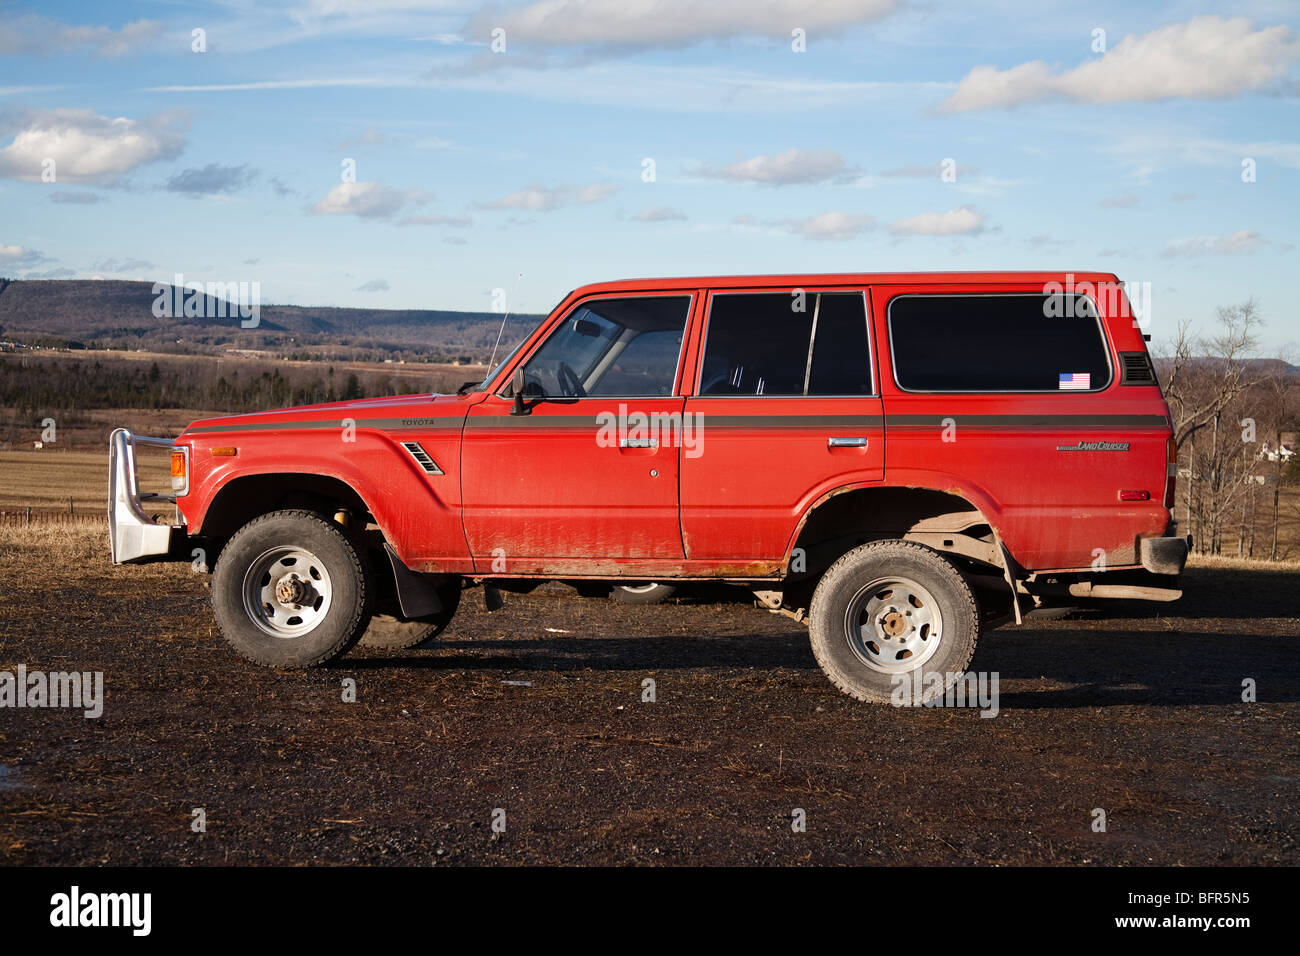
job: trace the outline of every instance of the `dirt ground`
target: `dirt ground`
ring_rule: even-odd
[[[0,862],[8,864],[618,864],[1295,864],[1300,861],[1300,573],[1207,568],[1186,575],[1187,598],[1175,605],[1133,605],[987,633],[971,667],[1000,676],[1000,711],[990,720],[973,711],[864,706],[838,694],[816,667],[802,625],[748,606],[743,592],[713,591],[660,607],[625,607],[550,585],[489,615],[473,589],[445,638],[428,648],[393,654],[358,648],[332,667],[309,673],[276,673],[245,663],[224,646],[207,605],[206,578],[179,564],[114,569],[98,529],[0,529],[0,669],[103,671],[106,703],[99,720],[68,710],[0,709]],[[1259,703],[1242,703],[1245,678],[1256,681]],[[202,807],[207,832],[192,832],[192,812]],[[791,829],[796,807],[806,812],[806,833]],[[644,679],[655,681],[656,702],[642,702]],[[341,699],[348,678],[356,681],[357,702]],[[1092,829],[1097,808],[1106,811],[1106,832]],[[492,830],[497,809],[504,810],[505,833]]]

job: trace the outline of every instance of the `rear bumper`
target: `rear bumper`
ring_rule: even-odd
[[[1179,537],[1154,537],[1140,539],[1139,548],[1140,563],[1144,569],[1154,574],[1169,575],[1178,575],[1184,570],[1189,550],[1189,542],[1187,538]]]
[[[167,560],[185,540],[185,525],[156,524],[143,510],[143,501],[176,501],[173,496],[141,494],[138,484],[135,448],[140,444],[170,448],[174,445],[172,439],[137,436],[127,429],[118,428],[110,436],[109,463],[108,518],[112,561],[117,564]]]

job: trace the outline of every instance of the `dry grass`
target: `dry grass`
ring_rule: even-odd
[[[107,506],[108,456],[106,446],[98,451],[26,450],[0,452],[0,511],[22,511],[26,509],[68,512],[71,497],[74,512],[81,514],[103,514]],[[141,448],[137,450],[141,490],[167,491],[169,487],[169,465],[165,449]]]
[[[21,559],[37,553],[64,561],[108,560],[109,543],[106,519],[87,516],[78,516],[71,520],[35,520],[29,525],[24,523],[0,524],[0,564],[8,558]]]
[[[86,558],[106,554],[108,545],[106,520],[97,514],[79,514],[74,516],[60,515],[34,515],[32,523],[28,524],[18,515],[18,520],[0,521],[0,550],[41,551],[63,558]],[[1188,566],[1193,568],[1300,573],[1300,560],[1277,561],[1197,554],[1189,555]],[[102,501],[96,501],[95,510],[102,511]],[[0,461],[8,455],[26,453],[0,453]],[[77,457],[76,453],[62,453],[70,458]]]
[[[1203,555],[1194,553],[1189,556],[1188,567],[1199,568],[1243,570],[1278,571],[1300,573],[1300,560],[1292,559],[1280,561],[1270,561],[1263,559],[1240,558],[1227,555]]]

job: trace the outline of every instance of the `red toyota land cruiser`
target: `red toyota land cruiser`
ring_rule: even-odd
[[[413,646],[446,627],[466,586],[523,590],[546,579],[638,583],[716,580],[744,583],[766,607],[808,622],[815,656],[835,686],[862,700],[887,701],[900,675],[944,674],[939,694],[968,668],[980,631],[1034,608],[1100,598],[1175,599],[1188,542],[1173,535],[1174,451],[1170,419],[1140,331],[1116,277],[1102,272],[823,275],[663,279],[596,284],[573,291],[495,370],[458,393],[351,401],[198,421],[173,441],[114,431],[110,445],[109,518],[114,562],[183,559],[212,571],[213,610],[223,634],[242,655],[268,666],[311,666],[332,660],[369,633],[390,646]],[[171,448],[173,496],[141,495],[136,476],[135,445]],[[184,523],[156,524],[145,514],[145,501],[174,499]]]

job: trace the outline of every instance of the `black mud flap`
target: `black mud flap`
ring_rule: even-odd
[[[392,568],[398,603],[403,617],[413,620],[429,616],[443,610],[442,602],[438,596],[437,590],[429,578],[411,570],[403,563],[389,544],[385,542],[384,547]]]

